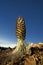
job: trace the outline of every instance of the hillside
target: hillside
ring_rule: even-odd
[[[19,56],[17,56],[14,54],[12,54],[12,50],[13,52],[16,48],[17,47],[13,48],[8,47],[10,48],[8,48],[0,47],[0,65],[43,65],[43,44],[34,44],[30,47],[31,53],[29,55],[29,52],[26,52],[26,53]]]

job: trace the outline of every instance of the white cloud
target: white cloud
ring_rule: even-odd
[[[2,39],[0,39],[0,47],[11,47],[12,48],[16,46],[16,43],[14,42],[9,41]]]

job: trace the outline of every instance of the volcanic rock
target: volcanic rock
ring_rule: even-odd
[[[0,47],[0,65],[43,65],[43,44],[34,44],[30,47],[29,51],[30,49],[31,51],[30,55],[28,51],[28,54],[26,50],[25,54],[18,55],[16,54],[12,54],[12,53],[16,48],[17,47],[13,48],[8,47],[10,48],[8,48]],[[29,46],[28,45],[28,47],[29,47]]]

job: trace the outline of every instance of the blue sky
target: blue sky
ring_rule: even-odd
[[[0,0],[0,39],[4,40],[2,39],[10,41],[17,42],[16,33],[16,20],[18,16],[23,16],[25,20],[26,26],[26,39],[25,39],[27,43],[31,42],[36,43],[43,42],[43,0]]]

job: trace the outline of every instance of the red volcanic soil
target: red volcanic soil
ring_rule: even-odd
[[[8,48],[0,47],[0,65],[43,65],[43,44],[33,44],[31,48],[30,47],[31,52],[30,56],[28,52],[28,55],[26,52],[25,54],[18,57],[16,57],[13,53],[12,55],[12,51],[16,49],[16,47],[14,48],[9,48],[11,47]]]

